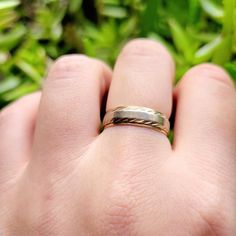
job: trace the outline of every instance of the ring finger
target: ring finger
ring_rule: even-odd
[[[109,92],[107,103],[107,110],[113,109],[119,106],[127,106],[131,105],[148,107],[158,111],[164,114],[168,118],[170,117],[172,106],[172,81],[175,69],[173,61],[167,50],[160,44],[151,40],[138,39],[132,41],[125,46],[117,60],[114,70],[113,77]],[[168,141],[164,135],[155,133],[154,135],[164,142]],[[132,129],[131,133],[133,133],[133,127],[120,127],[117,129],[127,132]],[[139,130],[145,130],[139,128]]]

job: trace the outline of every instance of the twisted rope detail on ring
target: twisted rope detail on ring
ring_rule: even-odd
[[[163,114],[159,112],[149,108],[144,107],[132,106],[121,106],[114,109],[107,111],[107,112],[103,120],[103,122],[104,128],[116,125],[128,125],[139,126],[153,129],[154,130],[161,132],[166,135],[168,134],[169,128],[169,122]]]
[[[152,127],[159,130],[160,131],[161,131],[165,134],[167,134],[168,131],[166,130],[162,130],[159,123],[151,121],[139,119],[125,118],[114,118],[107,124],[105,125],[109,126],[111,124],[138,124],[149,127],[150,128]]]

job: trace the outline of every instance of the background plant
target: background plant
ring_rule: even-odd
[[[75,53],[84,53],[90,56],[99,58],[112,65],[123,44],[132,38],[141,37],[149,37],[163,42],[169,49],[175,59],[177,66],[176,82],[188,68],[199,63],[209,61],[225,67],[236,82],[236,0],[181,0],[148,0],[144,1],[138,0],[39,0],[32,1],[27,0],[1,0],[0,5],[0,108],[21,96],[39,89],[46,71],[51,62],[62,54]]]

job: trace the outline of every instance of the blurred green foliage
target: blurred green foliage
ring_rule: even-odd
[[[152,38],[162,42],[167,46],[175,59],[177,66],[177,81],[189,67],[202,62],[210,61],[221,65],[226,68],[236,82],[236,0],[181,0],[149,0],[143,1],[137,0],[37,0],[0,0],[0,108],[23,95],[39,89],[48,66],[61,55],[71,53],[83,53],[103,60],[112,65],[122,46],[131,38],[142,37]]]

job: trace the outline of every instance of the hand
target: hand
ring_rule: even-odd
[[[64,56],[56,61],[52,67],[45,81],[42,92],[24,97],[1,112],[0,125],[0,235],[9,236],[27,235],[88,236],[138,235],[143,236],[236,236],[236,96],[235,87],[224,70],[214,65],[206,64],[197,66],[188,71],[174,89],[176,104],[173,146],[164,134],[147,128],[126,126],[109,127],[99,134],[101,121],[99,113],[103,110],[106,93],[109,91],[105,109],[115,108],[120,105],[134,105],[148,107],[160,111],[169,119],[172,108],[172,83],[174,75],[174,63],[166,49],[160,44],[147,40],[134,40],[125,46],[117,60],[113,73],[100,61],[80,55]]]

